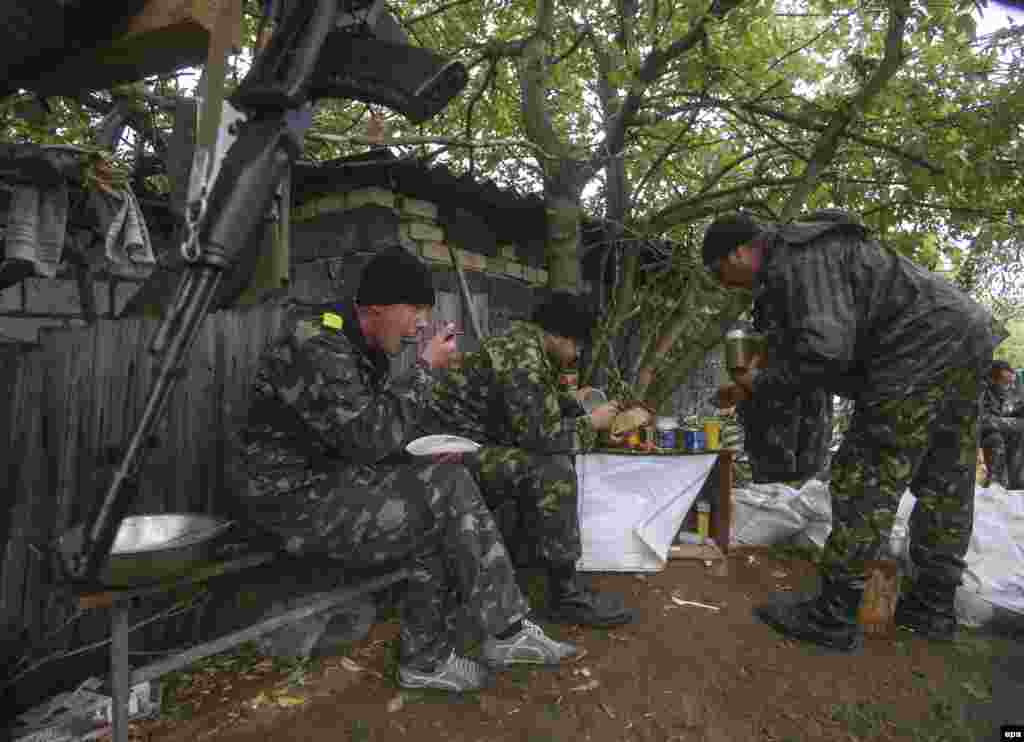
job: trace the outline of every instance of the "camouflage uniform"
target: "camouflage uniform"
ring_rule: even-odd
[[[1010,390],[1005,386],[988,380],[985,385],[982,395],[981,422],[981,446],[987,454],[989,471],[989,482],[996,482],[1005,487],[1020,486],[1017,476],[1010,477],[1010,470],[1017,468],[1016,464],[1022,453],[1021,449],[1024,437],[1024,420],[1020,419],[1022,410],[1012,404]]]
[[[559,385],[560,371],[543,348],[543,330],[531,323],[515,322],[506,335],[486,339],[480,352],[466,354],[459,369],[443,373],[430,405],[429,431],[461,434],[484,443],[484,447],[469,465],[477,477],[487,501],[495,510],[509,500],[517,501],[535,537],[536,556],[551,564],[574,564],[581,556],[576,477],[571,457],[574,452],[574,432],[589,446],[596,437],[587,417],[566,418],[564,412],[577,404]]]
[[[341,311],[345,327],[335,331],[307,313],[293,312],[286,321],[284,336],[267,351],[256,377],[250,413],[239,438],[236,475],[244,477],[243,506],[255,522],[280,536],[291,553],[323,553],[349,567],[371,567],[398,562],[413,569],[402,609],[401,664],[426,669],[450,654],[457,593],[464,608],[490,636],[505,630],[529,610],[517,586],[513,570],[496,525],[469,472],[462,466],[413,459],[402,449],[415,433],[436,379],[419,365],[402,378],[391,379],[387,355],[368,349],[350,304]]]
[[[943,610],[952,610],[952,590],[960,581],[972,525],[979,394],[997,340],[991,314],[949,283],[871,240],[863,228],[851,223],[816,222],[784,226],[769,234],[755,289],[755,319],[767,332],[771,364],[755,377],[753,395],[790,403],[808,387],[856,400],[851,427],[832,466],[833,529],[822,558],[823,580],[853,588],[841,613],[856,609],[866,560],[874,557],[888,531],[902,494],[908,484],[919,500],[911,521],[911,554],[924,584],[942,585]],[[842,592],[825,590],[827,600]]]
[[[827,468],[833,416],[831,395],[821,389],[807,391],[786,402],[768,398],[754,398],[737,404],[737,414],[744,429],[744,442],[750,461],[752,481],[757,482],[785,482],[797,488],[807,479],[819,475]]]

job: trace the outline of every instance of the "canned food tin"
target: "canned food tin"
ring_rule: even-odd
[[[704,451],[706,448],[706,438],[705,434],[703,430],[695,431],[695,445],[693,450],[698,451]]]
[[[685,450],[691,452],[697,450],[697,431],[692,429],[687,429],[684,434],[685,442]]]
[[[657,443],[657,447],[664,449],[674,449],[676,446],[676,429],[662,429],[657,431],[658,438]]]

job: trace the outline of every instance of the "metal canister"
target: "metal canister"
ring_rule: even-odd
[[[703,430],[695,430],[693,451],[704,451],[706,448],[706,437]]]
[[[697,430],[691,428],[687,428],[684,433],[685,444],[684,445],[686,452],[692,452],[698,450],[697,445]]]
[[[669,417],[658,417],[656,423],[656,439],[655,443],[658,448],[665,449],[672,449],[676,448],[676,443],[678,424],[675,418]]]

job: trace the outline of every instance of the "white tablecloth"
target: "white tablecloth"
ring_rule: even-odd
[[[609,571],[654,572],[664,569],[672,541],[714,464],[717,454],[682,456],[658,456],[587,454],[576,457],[582,544],[582,556],[577,566],[582,571]]]

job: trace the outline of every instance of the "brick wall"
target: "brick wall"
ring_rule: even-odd
[[[78,282],[72,278],[59,276],[53,279],[41,278],[29,278],[16,285],[0,290],[0,343],[34,343],[38,341],[38,334],[41,329],[83,326],[86,324]],[[123,279],[93,280],[93,300],[97,316],[101,318],[113,318],[138,289],[140,283]]]

